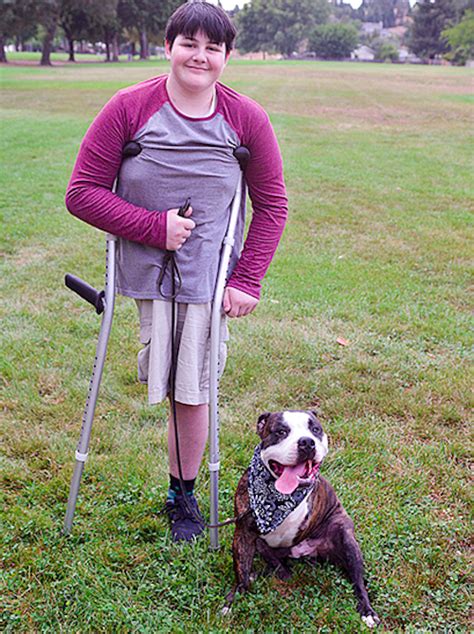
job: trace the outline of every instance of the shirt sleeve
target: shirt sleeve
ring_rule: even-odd
[[[252,218],[240,258],[229,280],[228,285],[259,299],[261,290],[261,282],[265,275],[279,243],[286,222],[288,211],[288,204],[283,175],[283,165],[277,140],[272,126],[266,113],[259,111],[259,126],[247,134],[242,134],[242,143],[250,150],[250,159],[245,172],[245,178],[252,205]]]
[[[126,239],[147,245],[164,249],[166,245],[166,213],[137,206],[122,199],[112,191],[113,185],[119,171],[122,159],[122,151],[125,144],[133,138],[134,125],[130,105],[127,111],[120,91],[105,106],[91,125],[82,142],[80,149],[66,193],[66,206],[73,215],[102,230]]]

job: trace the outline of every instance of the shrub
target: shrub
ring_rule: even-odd
[[[356,47],[358,43],[358,33],[356,27],[351,24],[336,23],[322,25],[315,27],[308,38],[308,42],[310,50],[315,52],[317,56],[326,59],[341,59],[349,57],[351,53]]]

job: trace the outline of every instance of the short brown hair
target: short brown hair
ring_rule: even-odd
[[[232,50],[236,35],[236,29],[227,13],[220,7],[209,3],[197,0],[183,4],[172,14],[168,21],[165,32],[165,39],[171,48],[177,35],[183,35],[189,37],[193,37],[201,29],[212,42],[225,44],[227,54]]]

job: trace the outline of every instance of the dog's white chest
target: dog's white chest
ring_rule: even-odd
[[[308,513],[308,500],[307,496],[285,519],[274,531],[262,536],[262,537],[270,547],[274,548],[291,546],[296,535]]]

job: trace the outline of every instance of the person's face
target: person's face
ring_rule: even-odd
[[[225,43],[211,42],[206,34],[199,30],[193,37],[178,34],[171,48],[167,41],[165,47],[167,57],[171,63],[171,75],[185,90],[196,92],[202,92],[212,87],[222,74],[229,56],[226,52]]]

